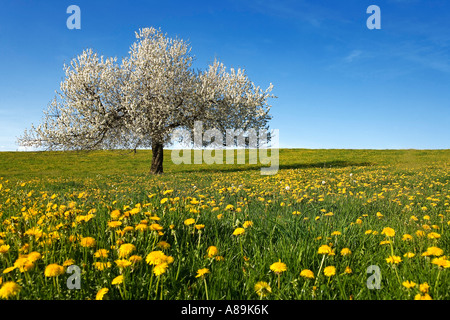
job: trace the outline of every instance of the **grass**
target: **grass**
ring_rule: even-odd
[[[280,153],[280,171],[274,176],[260,176],[260,165],[175,165],[171,163],[170,151],[166,149],[164,166],[165,175],[149,176],[151,151],[139,150],[136,154],[123,151],[72,152],[0,153],[0,266],[2,286],[12,281],[21,287],[19,291],[0,289],[0,297],[15,299],[95,299],[100,289],[108,290],[103,299],[212,299],[410,299],[419,298],[448,299],[450,295],[446,289],[450,282],[448,271],[450,207],[450,150],[328,150],[282,149]],[[81,271],[81,289],[68,290],[66,283],[71,274],[63,273],[56,277],[45,277],[44,270],[51,264],[79,266]],[[381,273],[380,289],[368,289],[367,282],[371,274],[366,271],[370,266],[378,266]],[[266,282],[271,289],[264,297],[254,291],[257,282]],[[269,267],[280,260],[288,269],[278,274]],[[131,243],[136,250],[120,257],[120,246]],[[156,262],[147,256],[156,250],[165,254]],[[299,275],[302,270],[312,270],[313,280]],[[330,246],[331,254],[319,254],[319,247]],[[401,263],[389,263],[386,259],[392,256],[401,257]],[[85,247],[82,238],[96,239],[92,246]],[[208,248],[215,246],[218,252],[208,258]],[[324,271],[335,266],[336,273],[328,277]],[[98,257],[99,249],[108,250],[108,257]],[[112,285],[112,280],[121,275],[124,282]],[[407,289],[402,283],[408,280],[417,284]],[[210,272],[197,277],[198,270],[205,268]],[[385,234],[388,227],[396,232],[392,237]],[[232,235],[237,228],[243,228],[244,234]],[[341,255],[343,248],[348,248],[352,254]],[[32,252],[39,252],[40,258],[34,261]],[[432,250],[433,246],[442,249],[442,254]],[[120,226],[113,226],[110,221],[120,221]],[[154,270],[164,270],[161,275],[154,274]]]

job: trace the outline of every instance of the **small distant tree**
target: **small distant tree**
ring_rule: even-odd
[[[65,77],[44,115],[42,122],[38,127],[31,126],[17,141],[21,146],[44,148],[48,150],[85,150],[122,148],[126,149],[147,148],[152,147],[152,159],[150,172],[156,174],[163,173],[163,146],[170,144],[172,132],[177,129],[193,130],[195,121],[202,121],[205,126],[218,129],[224,133],[228,129],[268,129],[270,104],[266,103],[271,96],[272,84],[265,90],[255,86],[242,69],[227,71],[224,65],[216,59],[205,71],[193,70],[190,45],[181,39],[174,39],[153,28],[145,28],[136,33],[137,40],[132,44],[128,55],[119,64],[116,58],[106,58],[100,56],[91,49],[85,50],[64,67]]]

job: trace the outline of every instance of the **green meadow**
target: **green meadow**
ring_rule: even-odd
[[[292,300],[351,299],[449,299],[450,265],[450,150],[340,150],[280,149],[279,154],[279,171],[276,175],[261,176],[260,164],[174,165],[171,160],[171,150],[164,151],[164,175],[150,176],[151,151],[39,152],[1,152],[0,160],[0,299],[161,299],[165,300],[278,299]],[[79,267],[79,277],[74,279],[71,266]],[[68,284],[78,282],[79,289],[69,289]]]

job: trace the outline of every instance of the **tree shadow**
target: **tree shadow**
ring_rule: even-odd
[[[208,172],[212,173],[219,172],[239,172],[260,170],[260,169],[265,167],[268,168],[268,165],[240,164],[229,164],[217,165],[219,164],[209,165],[204,164],[200,165],[182,165],[184,166],[175,172],[182,172],[203,173]],[[359,162],[344,160],[334,160],[330,161],[307,163],[298,163],[280,164],[278,170],[293,169],[303,169],[318,168],[329,169],[334,168],[357,167],[362,167],[375,166],[375,163],[367,162]]]

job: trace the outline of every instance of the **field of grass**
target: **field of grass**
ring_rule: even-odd
[[[123,151],[23,153],[0,152],[0,299],[162,299],[166,300],[271,299],[449,299],[450,269],[450,188],[450,150],[326,150],[282,149],[280,153],[280,170],[276,175],[262,176],[258,165],[175,165],[171,163],[170,151],[166,151],[164,165],[165,175],[149,176],[151,151],[139,150],[136,154]],[[67,283],[77,284],[71,264],[80,268],[80,289],[69,289]]]

